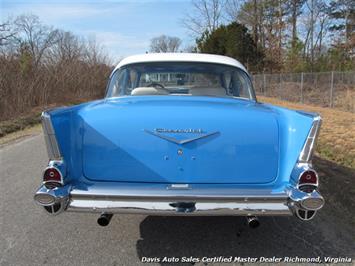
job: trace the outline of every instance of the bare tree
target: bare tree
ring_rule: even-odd
[[[215,29],[219,27],[223,18],[223,13],[224,7],[226,3],[226,0],[195,0],[191,2],[192,6],[191,13],[188,14],[183,18],[182,23],[186,29],[188,29],[193,36],[198,37],[207,31],[210,32],[214,31]]]
[[[7,23],[1,22],[0,29],[1,44],[0,49],[0,121],[28,113],[34,107],[39,106],[43,107],[49,104],[65,104],[86,99],[91,99],[103,96],[107,76],[111,69],[106,56],[100,45],[94,40],[76,36],[72,33],[54,29],[41,23],[37,17],[32,15],[23,15],[13,20],[8,19]]]
[[[289,20],[290,20],[292,30],[291,45],[292,49],[296,49],[295,48],[297,41],[297,19],[302,13],[302,8],[306,0],[291,0],[290,3],[290,10],[291,8],[290,16]]]
[[[104,51],[104,48],[97,41],[95,37],[90,37],[84,42],[86,43],[85,48],[85,54],[84,52],[86,62],[90,64],[91,65],[95,65],[99,64],[103,62],[108,64],[109,60],[107,56]]]
[[[254,40],[256,44],[259,44],[260,28],[260,24],[259,26],[261,15],[261,11],[262,5],[260,1],[258,0],[243,1],[237,0],[227,0],[225,7],[225,12],[229,20],[238,22],[246,26],[252,31],[252,35]]]
[[[34,66],[38,66],[41,61],[42,57],[47,49],[48,49],[57,42],[58,38],[58,31],[51,28],[42,24],[37,16],[33,15],[22,15],[15,20],[15,24],[17,28],[17,30],[23,34],[23,37],[21,41],[25,43],[25,45],[29,47],[29,50],[34,60]]]
[[[150,52],[161,53],[174,52],[178,52],[182,42],[180,38],[171,36],[162,35],[151,39],[150,48]]]
[[[57,42],[47,50],[45,58],[46,63],[53,64],[57,64],[63,62],[69,62],[73,61],[78,60],[83,56],[84,45],[80,38],[72,33],[71,32],[59,30],[57,34]]]
[[[243,5],[245,1],[235,0],[226,0],[225,7],[225,11],[226,17],[229,21],[234,22],[234,21],[239,22],[239,14]]]
[[[305,36],[303,56],[304,58],[309,57],[310,61],[311,69],[313,71],[314,62],[320,54],[323,45],[323,41],[326,36],[328,31],[326,29],[328,25],[327,5],[323,1],[319,0],[307,0],[306,3],[305,14],[306,16],[302,22],[305,28],[304,32]],[[318,51],[318,54],[314,53]]]
[[[8,22],[1,23],[0,26],[0,46],[6,45],[9,41],[15,37],[16,33],[16,32],[11,26],[10,22],[6,21]]]

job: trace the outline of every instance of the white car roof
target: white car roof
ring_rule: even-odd
[[[230,57],[218,55],[211,54],[193,53],[148,53],[146,54],[142,54],[130,56],[125,58],[119,62],[114,71],[123,66],[136,63],[161,62],[193,62],[210,63],[214,63],[227,65],[237,67],[247,72],[244,66],[238,61]]]

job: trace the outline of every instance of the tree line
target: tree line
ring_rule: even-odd
[[[189,50],[196,52],[202,52],[226,55],[236,58],[246,65],[250,71],[274,73],[285,72],[314,72],[335,70],[340,71],[353,70],[355,65],[355,0],[331,0],[327,1],[315,0],[194,0],[190,2],[192,7],[182,20],[182,24],[196,41],[194,45]],[[164,52],[156,44],[161,42],[156,42],[151,47],[151,51],[158,52]],[[168,40],[170,36],[160,36],[151,41],[158,39],[163,42]],[[178,51],[175,46],[174,50],[166,50],[171,52]]]
[[[0,121],[15,117],[20,114],[24,114],[36,106],[46,106],[52,104],[65,104],[77,101],[81,99],[91,99],[103,96],[106,80],[111,69],[109,59],[99,44],[93,39],[80,37],[70,32],[54,28],[43,24],[36,15],[22,15],[0,23]]]

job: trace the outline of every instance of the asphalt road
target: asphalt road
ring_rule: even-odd
[[[137,265],[143,257],[173,257],[191,256],[201,258],[205,256],[276,257],[294,256],[305,257],[344,256],[355,257],[355,241],[346,224],[332,214],[332,210],[326,206],[315,219],[309,222],[302,222],[293,217],[276,218],[270,217],[260,218],[261,226],[256,229],[247,228],[244,217],[162,217],[123,215],[115,215],[108,227],[99,227],[96,223],[97,216],[90,214],[64,213],[55,217],[48,216],[33,200],[33,194],[40,183],[42,170],[48,162],[42,137],[38,135],[0,148],[0,265]],[[194,265],[205,265],[200,262]]]

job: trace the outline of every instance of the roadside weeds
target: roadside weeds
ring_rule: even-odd
[[[33,134],[36,132],[40,132],[40,127],[38,126],[41,121],[41,114],[43,110],[45,110],[57,107],[74,105],[89,101],[95,99],[85,98],[81,99],[77,99],[65,104],[59,103],[52,104],[45,106],[39,106],[32,109],[31,111],[16,118],[13,118],[8,120],[0,121],[0,146],[10,141],[11,143],[15,139],[24,137],[29,134]]]
[[[0,137],[0,148],[6,145],[8,145],[28,137],[33,136],[40,134],[42,129],[41,124],[37,123],[38,124],[31,126],[27,126],[26,128],[4,135],[6,136]]]

